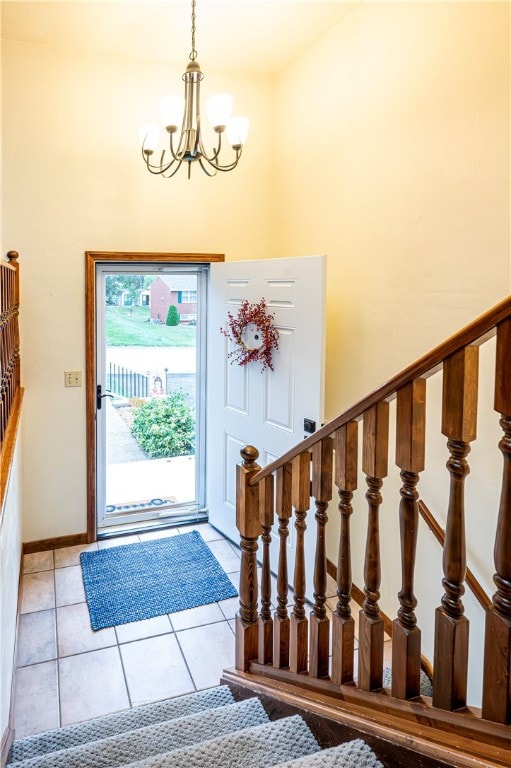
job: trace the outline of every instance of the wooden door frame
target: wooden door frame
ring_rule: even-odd
[[[160,263],[205,264],[225,261],[225,254],[178,253],[85,251],[86,284],[86,348],[85,367],[86,377],[86,458],[87,466],[86,475],[87,497],[87,542],[91,543],[97,540],[96,493],[96,428],[95,424],[96,406],[96,319],[96,264],[134,264],[138,263],[142,266]]]

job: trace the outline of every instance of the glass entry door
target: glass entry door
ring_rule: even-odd
[[[97,524],[99,533],[164,525],[174,522],[200,520],[208,517],[204,507],[204,381],[206,294],[207,266],[96,264],[96,347],[97,351],[96,420],[96,452]]]

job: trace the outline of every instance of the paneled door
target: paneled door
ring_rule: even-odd
[[[235,523],[235,466],[240,460],[240,449],[247,444],[254,445],[260,453],[258,463],[263,466],[284,453],[320,425],[323,416],[326,258],[322,256],[303,257],[211,264],[208,306],[207,461],[207,502],[210,523],[235,542],[240,542]],[[274,370],[262,370],[261,364],[254,361],[242,367],[228,357],[233,345],[219,330],[226,327],[229,312],[235,316],[243,299],[256,303],[265,298],[279,333],[279,349],[273,353]],[[307,571],[312,575],[313,547],[308,547],[306,538]],[[291,569],[293,565],[294,532],[291,528],[289,539]],[[306,419],[309,432],[304,430]]]

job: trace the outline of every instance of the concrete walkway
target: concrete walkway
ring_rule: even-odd
[[[110,400],[106,398],[107,459],[106,474],[106,506],[116,506],[150,501],[157,498],[172,499],[173,503],[185,503],[195,500],[195,456],[188,456],[158,459],[150,459],[141,449]]]
[[[107,436],[106,445],[106,461],[107,465],[129,462],[149,460],[147,456],[131,434],[129,429],[119,414],[117,409],[112,404],[110,398],[105,398],[103,402],[106,402],[106,432]]]

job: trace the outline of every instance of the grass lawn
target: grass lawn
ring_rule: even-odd
[[[196,327],[183,325],[171,327],[164,325],[156,325],[149,322],[150,312],[149,307],[128,307],[106,306],[106,346],[116,346],[187,347],[194,346],[196,342]]]

